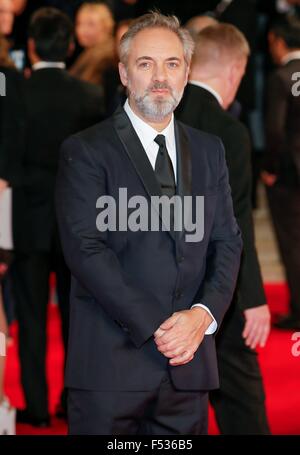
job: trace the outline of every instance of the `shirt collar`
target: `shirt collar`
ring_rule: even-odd
[[[291,52],[290,52],[283,57],[280,64],[285,65],[291,61],[295,59],[300,59],[300,50],[296,50]]]
[[[65,63],[63,62],[54,62],[40,61],[32,65],[32,69],[35,71],[36,70],[48,68],[54,68],[65,69],[66,67]]]
[[[145,149],[152,143],[158,134],[163,134],[166,138],[166,145],[168,150],[175,148],[175,142],[174,121],[174,117],[173,113],[171,119],[167,127],[163,131],[159,132],[153,128],[134,113],[132,109],[129,104],[128,99],[127,99],[124,105],[124,109],[130,120],[142,144]]]
[[[206,83],[194,80],[189,80],[189,83],[193,85],[203,88],[211,93],[217,100],[222,107],[223,105],[223,100],[220,94]]]

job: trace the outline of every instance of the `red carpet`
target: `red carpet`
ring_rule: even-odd
[[[293,357],[291,350],[294,343],[291,339],[292,332],[283,332],[273,329],[268,342],[266,348],[259,351],[259,357],[266,389],[267,399],[267,408],[272,434],[300,434],[300,421],[299,417],[300,403],[300,357]],[[49,315],[48,334],[49,346],[47,360],[47,368],[50,386],[49,391],[50,412],[53,413],[59,398],[62,382],[62,354],[59,319],[56,306],[49,304]],[[6,393],[14,406],[23,407],[24,402],[19,382],[19,369],[16,346],[17,342],[17,329],[15,325],[12,330],[14,338],[14,343],[8,350],[5,384]],[[285,285],[266,285],[266,290],[273,316],[277,314],[286,312],[288,295]],[[66,434],[67,428],[63,421],[53,418],[51,428],[41,431],[27,425],[18,425],[17,434]],[[211,411],[210,416],[210,434],[217,434],[217,428]]]

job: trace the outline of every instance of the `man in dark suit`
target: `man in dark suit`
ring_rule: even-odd
[[[234,213],[241,231],[244,244],[240,274],[232,305],[217,336],[217,350],[220,372],[220,390],[214,392],[210,395],[220,430],[224,434],[265,434],[269,432],[264,403],[264,393],[260,370],[254,348],[259,344],[264,347],[269,331],[270,317],[264,293],[262,280],[255,247],[251,203],[251,151],[248,133],[244,125],[226,111],[234,99],[246,66],[249,49],[246,39],[234,26],[227,24],[217,24],[205,28],[198,34],[191,68],[190,79],[177,113],[179,119],[191,126],[220,137],[225,147],[225,152],[229,173],[229,180],[232,192]]]
[[[20,167],[21,159],[19,146],[22,142],[22,131],[23,125],[22,106],[21,102],[22,94],[23,78],[11,65],[9,58],[2,55],[2,64],[0,67],[1,86],[0,107],[0,204],[2,207],[2,198],[4,193],[8,187],[13,188],[20,182]],[[0,235],[0,337],[4,341],[3,337],[8,335],[8,321],[11,316],[11,300],[7,298],[5,286],[8,284],[6,275],[8,271],[12,258],[11,250],[6,249],[12,246],[7,244],[4,237]],[[0,434],[15,434],[14,424],[15,422],[15,410],[9,407],[9,403],[4,394],[4,388],[5,358],[2,351],[0,357],[0,412],[1,416],[0,421]],[[6,222],[8,214],[3,214],[3,210],[0,210],[0,232],[2,235],[3,221]],[[1,37],[1,41],[2,53],[5,42]],[[1,345],[3,351],[4,346]]]
[[[22,75],[14,68],[11,62],[9,62],[10,66],[0,66],[0,73],[2,76],[1,83],[6,95],[2,93],[0,99],[0,192],[9,186],[13,187],[19,184],[21,177],[20,173],[21,169],[21,146],[23,137],[22,133],[24,125],[24,111],[22,102],[23,98],[23,87],[24,83]],[[19,134],[15,135],[17,131]]]
[[[51,8],[44,8],[35,13],[30,24],[28,48],[33,71],[30,79],[26,81],[25,88],[26,129],[25,134],[24,154],[22,166],[24,175],[23,184],[15,198],[18,210],[16,224],[27,227],[27,236],[20,229],[17,237],[16,260],[12,271],[13,275],[18,319],[19,323],[21,376],[27,408],[16,415],[19,421],[45,426],[49,423],[45,364],[46,344],[46,319],[49,294],[49,276],[51,271],[56,271],[56,284],[59,306],[62,318],[62,330],[64,343],[66,346],[68,335],[69,291],[70,275],[63,258],[56,227],[54,203],[54,189],[58,163],[59,148],[63,140],[71,134],[93,124],[102,119],[102,91],[96,87],[79,81],[68,75],[64,68],[64,61],[72,44],[72,24],[69,18],[59,11]]]
[[[70,333],[66,375],[68,402],[69,434],[205,434],[207,430],[207,391],[218,387],[218,376],[213,333],[220,324],[231,300],[239,267],[241,240],[233,214],[223,147],[218,138],[192,129],[174,120],[173,111],[179,102],[186,84],[193,45],[190,35],[180,27],[176,18],[150,13],[135,21],[121,40],[119,69],[122,83],[127,87],[129,98],[108,120],[70,138],[63,144],[57,187],[57,210],[63,248],[67,263],[72,271]],[[183,203],[185,216],[184,229],[180,227],[182,216],[179,203]],[[188,233],[193,231],[196,237],[190,238]],[[196,219],[196,225],[188,227]]]
[[[268,90],[266,120],[266,129],[267,149],[264,164],[263,180],[267,187],[268,200],[280,252],[286,273],[286,277],[290,292],[290,303],[289,314],[281,318],[275,325],[279,328],[300,330],[300,324],[300,183],[300,135],[299,130],[300,112],[299,83],[300,61],[300,20],[291,16],[279,21],[272,26],[269,37],[270,49],[274,62],[280,66],[271,74],[268,84]]]

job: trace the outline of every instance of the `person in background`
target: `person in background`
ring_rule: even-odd
[[[2,234],[2,223],[6,222],[5,236],[13,237],[13,232],[6,232],[12,229],[12,219],[7,223],[7,217],[13,216],[11,208],[6,210],[4,208],[3,198],[5,193],[8,188],[14,188],[21,182],[21,155],[23,136],[22,99],[23,78],[16,70],[8,54],[9,44],[3,36],[0,36],[0,67],[1,79],[0,83],[3,84],[3,75],[5,78],[5,86],[1,85],[0,110],[0,202],[1,206],[0,225],[0,230]],[[8,336],[8,327],[6,310],[9,302],[5,301],[6,308],[4,306],[3,291],[6,278],[13,258],[12,253],[13,242],[9,245],[10,241],[6,240],[1,235],[0,240],[0,330],[1,344]],[[4,392],[4,376],[5,358],[2,352],[5,346],[1,345],[0,362],[0,434],[15,434],[15,410],[10,406],[9,401]],[[12,208],[14,211],[14,203]]]
[[[14,20],[14,7],[13,0],[0,0],[0,33],[5,36],[7,36],[11,34],[13,28]]]
[[[68,332],[70,275],[64,260],[57,231],[54,204],[54,189],[58,162],[59,148],[63,140],[68,136],[95,123],[103,118],[103,102],[101,90],[96,86],[80,81],[69,75],[65,68],[65,60],[73,44],[73,25],[68,16],[58,10],[51,8],[42,8],[33,14],[29,28],[28,53],[32,66],[32,75],[25,83],[25,102],[26,116],[23,160],[22,165],[24,177],[21,189],[16,197],[18,210],[15,225],[28,228],[28,233],[20,232],[16,239],[15,258],[12,268],[12,274],[19,328],[19,350],[21,369],[21,379],[27,408],[18,411],[17,418],[18,422],[29,423],[40,427],[49,425],[48,396],[45,359],[46,351],[46,335],[47,305],[49,297],[49,275],[54,270],[56,275],[56,287],[61,318],[64,348],[67,344]],[[65,411],[65,400],[62,394],[59,416]]]
[[[28,0],[12,0],[13,6],[14,14],[18,16],[22,14],[24,12],[28,5]]]
[[[245,70],[249,53],[249,46],[243,34],[235,26],[220,23],[207,27],[204,21],[204,27],[197,37],[188,85],[176,114],[181,121],[193,127],[220,137],[224,145],[233,202],[234,213],[241,231],[244,245],[238,282],[233,301],[222,326],[216,337],[220,379],[220,389],[210,394],[210,399],[215,410],[218,424],[222,434],[268,434],[269,430],[265,408],[265,397],[261,374],[255,349],[259,345],[264,347],[270,330],[270,314],[266,301],[255,245],[251,201],[251,146],[248,132],[245,126],[226,111],[234,99]]]
[[[105,104],[105,108],[106,116],[112,115],[119,105],[124,103],[126,100],[126,91],[124,87],[121,83],[118,69],[119,49],[119,45],[122,37],[126,32],[133,21],[133,19],[127,19],[120,22],[116,25],[116,27],[114,36],[115,40],[115,64],[108,67],[105,71],[103,77],[103,85]]]
[[[79,9],[76,15],[75,24],[75,32],[78,43],[83,50],[79,55],[69,70],[70,74],[82,80],[90,82],[99,85],[103,84],[103,75],[107,68],[115,65],[115,50],[113,34],[115,25],[112,13],[108,6],[104,3],[100,2],[99,3],[85,2]]]
[[[290,293],[289,312],[275,323],[276,327],[283,329],[300,330],[300,190],[300,135],[299,131],[300,115],[299,81],[298,76],[300,69],[300,19],[290,16],[282,19],[272,25],[269,35],[269,44],[272,57],[278,67],[271,73],[267,86],[266,125],[266,133],[267,147],[263,165],[262,178],[266,186],[269,205],[279,249],[286,274],[286,278]]]
[[[195,41],[196,41],[198,33],[206,27],[208,26],[215,25],[219,22],[214,18],[210,16],[200,15],[201,16],[197,16],[193,17],[186,22],[185,27],[191,34]]]
[[[119,47],[122,36],[126,33],[129,27],[132,23],[134,19],[126,19],[121,21],[116,24],[114,36],[115,38],[115,42],[116,52],[118,55],[119,58]]]
[[[8,335],[8,328],[6,315],[5,313],[2,295],[2,281],[4,277],[7,272],[10,261],[10,256],[7,254],[3,254],[3,252],[0,248],[0,435],[10,434],[9,435],[15,434],[15,409],[11,407],[9,399],[5,396],[4,391],[4,382],[5,362],[5,358],[4,354],[5,346],[3,346],[3,342],[7,339]],[[0,199],[2,192],[0,189]]]
[[[22,72],[25,68],[27,73],[29,72],[30,64],[27,53],[27,42],[28,34],[27,36],[29,22],[31,16],[36,10],[44,5],[45,0],[12,0],[14,13],[14,24],[12,32],[9,38],[11,43],[11,50],[10,54],[18,70]]]

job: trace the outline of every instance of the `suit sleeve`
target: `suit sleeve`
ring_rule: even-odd
[[[103,308],[108,315],[126,329],[127,333],[137,348],[141,347],[153,334],[163,321],[171,315],[164,313],[155,297],[147,293],[132,283],[131,277],[124,272],[114,251],[109,247],[107,233],[97,230],[96,223],[97,212],[96,202],[99,197],[107,194],[107,183],[106,172],[99,162],[94,162],[91,151],[80,138],[73,136],[63,143],[61,151],[60,162],[56,188],[56,201],[57,215],[64,256],[73,276]]]
[[[232,203],[231,192],[228,179],[228,174],[223,146],[220,141],[219,150],[219,177],[216,208],[215,215],[206,258],[206,271],[204,279],[194,299],[193,303],[200,302],[208,308],[216,320],[219,328],[223,318],[231,302],[239,270],[242,245],[241,235],[234,216]]]
[[[241,266],[238,279],[239,305],[242,310],[259,306],[266,304],[266,300],[264,291],[262,278],[255,245],[254,226],[253,222],[251,194],[252,182],[251,159],[251,148],[249,134],[242,125],[238,128],[228,128],[226,139],[224,137],[226,160],[228,164],[229,176],[229,181],[232,192],[234,214],[241,232],[243,241],[243,250],[241,262]]]

